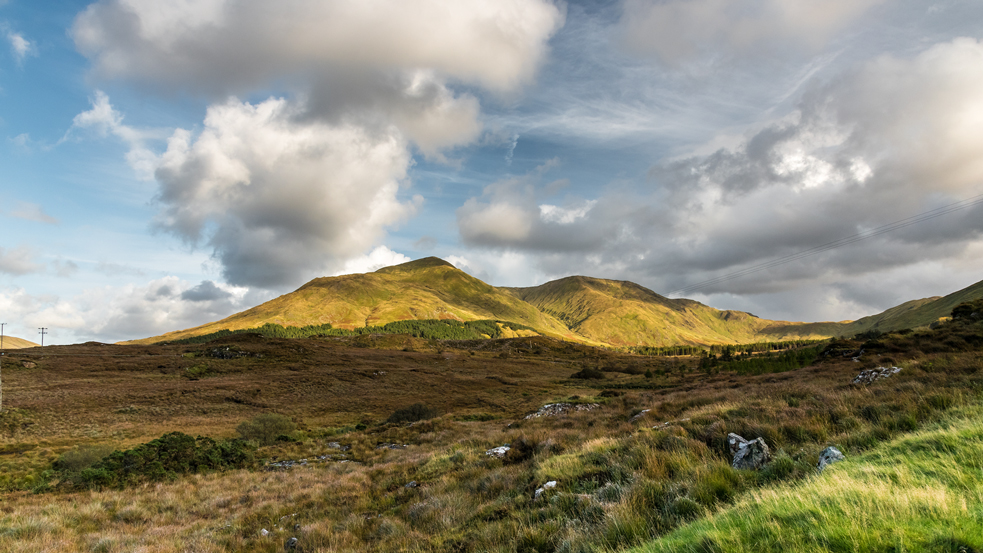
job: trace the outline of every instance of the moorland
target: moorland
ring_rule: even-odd
[[[0,419],[0,549],[7,551],[522,551],[983,551],[983,319],[983,301],[957,306],[944,321],[917,329],[754,348],[729,347],[687,355],[651,355],[541,335],[453,340],[375,333],[279,338],[248,332],[188,343],[137,345],[84,344],[10,350],[3,363],[4,404]],[[773,454],[757,471],[733,468],[728,434],[763,439]],[[817,472],[817,456],[830,445],[844,452],[846,460]],[[897,366],[889,378],[854,384],[861,370]]]

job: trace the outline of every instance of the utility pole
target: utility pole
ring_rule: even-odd
[[[39,333],[41,336],[41,346],[43,349],[44,337],[47,333],[47,327],[40,327],[39,329]]]
[[[3,327],[8,323],[0,323],[0,412],[2,412],[2,359],[4,354],[3,349]]]

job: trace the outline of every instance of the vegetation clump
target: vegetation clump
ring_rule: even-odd
[[[247,421],[240,423],[236,429],[242,439],[256,442],[262,446],[268,446],[277,441],[279,437],[288,435],[296,430],[296,425],[290,418],[283,415],[272,413],[262,413]]]
[[[415,403],[415,404],[402,408],[396,410],[387,418],[386,422],[390,424],[397,424],[410,423],[435,418],[438,414],[437,410],[428,406],[423,403]]]
[[[243,468],[253,464],[253,448],[241,440],[228,440],[219,442],[207,437],[193,437],[180,432],[171,432],[147,443],[128,450],[114,451],[90,465],[96,451],[88,450],[64,455],[53,465],[63,485],[70,488],[120,488],[146,481],[172,480],[179,475]]]

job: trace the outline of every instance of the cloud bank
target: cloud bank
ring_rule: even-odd
[[[499,183],[466,202],[458,212],[459,231],[464,244],[505,251],[529,253],[529,261],[546,274],[561,275],[578,266],[577,272],[630,278],[666,292],[871,229],[983,193],[983,134],[983,45],[979,40],[964,38],[930,47],[913,57],[882,56],[860,64],[827,81],[811,81],[793,113],[748,135],[734,147],[657,163],[650,171],[652,187],[647,191],[612,188],[560,208],[542,200],[536,187]],[[979,206],[748,277],[705,288],[705,293],[776,294],[808,282],[840,283],[849,278],[918,266],[959,255],[978,244],[983,236],[983,209]]]
[[[401,196],[415,149],[429,159],[447,164],[446,152],[475,140],[482,130],[481,107],[473,87],[498,95],[511,94],[530,81],[547,54],[546,40],[563,24],[564,12],[547,0],[478,0],[467,2],[364,0],[340,2],[235,0],[156,2],[146,0],[102,0],[79,14],[71,31],[78,49],[92,61],[95,78],[125,81],[152,91],[185,92],[212,98],[200,133],[179,129],[172,136],[153,173],[160,185],[158,227],[195,246],[209,247],[230,284],[282,288],[343,267],[371,250],[392,226],[412,215],[420,199]],[[93,110],[76,125],[101,125],[126,140],[121,122],[101,96],[95,99]],[[285,91],[262,102],[241,100],[273,84]]]

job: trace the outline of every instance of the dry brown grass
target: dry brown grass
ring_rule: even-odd
[[[694,359],[672,361],[691,368],[655,378],[610,372],[599,382],[568,379],[586,365],[628,365],[663,369],[666,359],[632,356],[539,338],[467,343],[432,343],[400,337],[299,340],[265,340],[244,336],[200,346],[72,346],[23,351],[10,359],[36,362],[36,368],[5,369],[5,403],[14,408],[1,416],[0,456],[7,490],[31,488],[60,453],[79,444],[134,445],[173,431],[230,438],[238,424],[260,412],[284,413],[298,423],[297,441],[259,449],[260,458],[313,460],[307,465],[283,471],[239,471],[186,477],[126,489],[33,495],[24,491],[7,491],[0,506],[0,551],[282,551],[287,538],[297,537],[304,551],[573,551],[638,544],[769,482],[803,477],[824,445],[837,444],[850,455],[937,418],[951,406],[976,401],[983,386],[983,357],[975,351],[924,354],[912,350],[888,352],[905,369],[897,376],[864,388],[849,383],[863,365],[842,357],[793,372],[755,376],[696,372]],[[726,433],[765,438],[783,460],[779,468],[752,475],[729,468]],[[562,399],[603,403],[599,409],[553,418],[521,419],[543,404]],[[439,417],[406,425],[382,424],[393,411],[420,402],[438,410]],[[509,463],[484,455],[488,448],[522,441],[530,446],[530,457]],[[236,359],[214,359],[209,352],[221,344],[249,354]],[[533,492],[548,479],[559,479],[560,486],[535,503]],[[207,364],[196,381],[186,376],[186,368]],[[381,443],[408,444],[407,449],[378,449]],[[328,447],[333,440],[350,447],[345,453]],[[324,454],[334,460],[313,462]]]

